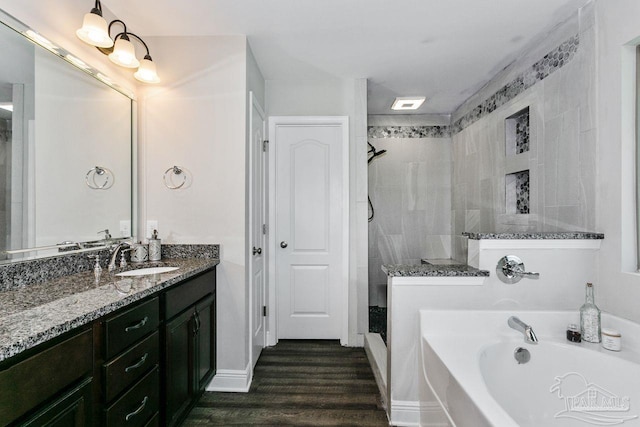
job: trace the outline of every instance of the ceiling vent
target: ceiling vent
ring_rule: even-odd
[[[393,103],[391,107],[392,110],[417,110],[424,102],[426,98],[424,97],[397,97]]]

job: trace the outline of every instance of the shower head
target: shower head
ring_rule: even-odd
[[[387,152],[385,149],[378,151],[376,149],[371,143],[367,142],[370,148],[368,151],[368,154],[372,154],[371,155],[368,160],[368,163],[370,163],[374,158],[379,156]]]
[[[387,150],[374,151],[376,150],[374,149],[375,150],[370,150],[369,153],[372,153],[370,157],[368,159],[368,163],[372,163],[370,162],[377,157],[382,155],[386,153]]]

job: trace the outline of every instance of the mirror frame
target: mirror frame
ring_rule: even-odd
[[[70,254],[100,250],[108,247],[115,242],[135,238],[137,231],[138,219],[138,179],[136,166],[138,162],[138,152],[137,129],[138,122],[137,101],[134,92],[116,83],[106,74],[87,64],[80,58],[63,47],[52,42],[37,31],[0,8],[0,25],[5,25],[19,35],[35,45],[40,47],[63,60],[78,70],[87,74],[101,83],[130,99],[131,111],[131,118],[130,141],[131,150],[130,155],[131,187],[130,191],[131,235],[127,237],[78,243],[88,243],[90,247],[77,249],[49,252],[56,249],[62,249],[62,246],[50,247],[36,247],[4,251],[10,255],[6,260],[0,260],[0,266],[13,263]],[[12,258],[12,254],[32,254],[28,256],[23,256],[19,258]]]

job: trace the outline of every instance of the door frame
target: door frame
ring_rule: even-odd
[[[254,172],[252,168],[253,158],[255,150],[252,132],[254,106],[262,118],[263,124],[263,142],[266,138],[266,122],[267,118],[264,110],[255,96],[253,91],[249,91],[249,111],[248,134],[249,145],[248,150],[249,155],[248,160],[248,211],[247,256],[247,264],[249,291],[248,319],[249,329],[249,359],[253,370],[253,332],[254,330],[252,310],[255,296],[253,291],[254,287],[253,257],[251,252],[253,245],[254,202],[253,198]],[[267,179],[265,159],[264,153],[261,155],[263,179],[262,189],[263,195],[263,204],[261,214],[266,225],[267,217],[265,207],[267,200],[265,180]],[[265,244],[263,255],[263,267],[264,275],[263,293],[265,300],[262,304],[267,305],[266,291],[269,289],[267,283],[269,279],[267,272],[268,264],[266,261],[268,251]],[[265,320],[263,331],[264,335],[263,341],[267,346],[268,328],[268,324]],[[262,241],[267,244],[266,236],[263,234]]]
[[[343,189],[342,200],[343,204],[342,217],[343,236],[342,237],[343,262],[341,276],[341,297],[342,301],[341,314],[341,332],[340,343],[345,347],[348,343],[349,306],[349,239],[350,233],[349,222],[350,218],[349,191],[350,185],[349,164],[349,116],[269,116],[268,120],[269,134],[268,177],[268,191],[267,195],[268,215],[268,224],[274,229],[269,229],[267,236],[268,253],[274,255],[267,258],[268,319],[267,345],[272,346],[277,344],[277,319],[276,264],[275,259],[277,238],[276,221],[276,176],[277,172],[276,157],[277,142],[275,134],[276,127],[289,125],[294,126],[306,125],[311,126],[340,126],[342,130],[342,167]]]

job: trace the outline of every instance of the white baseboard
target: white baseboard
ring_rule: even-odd
[[[420,426],[420,403],[416,401],[403,401],[391,400],[390,410],[389,412],[390,424],[394,426]]]
[[[408,401],[403,401],[391,400],[390,424],[394,426],[412,427],[416,426],[429,427],[448,427],[450,424],[444,415],[441,407],[435,402],[428,402]]]
[[[218,369],[216,374],[206,388],[206,391],[223,392],[248,392],[252,381],[252,373],[251,364],[250,362],[244,370],[234,370]]]

